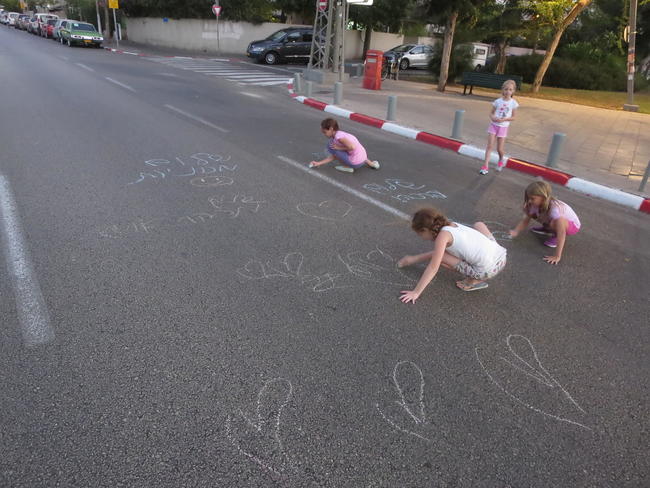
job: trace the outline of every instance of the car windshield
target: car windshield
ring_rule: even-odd
[[[47,21],[47,24],[50,25],[54,25],[56,24],[56,20],[55,19],[51,19]]]
[[[91,24],[87,24],[73,23],[72,26],[71,26],[73,30],[84,31],[95,31],[95,27]]]
[[[406,52],[410,50],[410,49],[414,47],[414,45],[407,44],[409,45],[401,45],[391,49],[389,50],[391,51],[400,53],[401,52]]]
[[[271,35],[266,38],[267,40],[276,41],[276,42],[281,40],[286,36],[286,32],[284,30],[280,30]]]

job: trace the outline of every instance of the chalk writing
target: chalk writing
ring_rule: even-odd
[[[584,414],[584,410],[568,392],[545,368],[539,359],[536,349],[528,338],[522,335],[513,334],[506,337],[506,345],[512,357],[508,358],[499,356],[501,363],[507,365],[508,369],[525,376],[550,390],[555,390],[560,393],[560,397],[571,404],[572,408]],[[577,426],[589,430],[593,430],[585,425],[576,421],[547,412],[528,403],[509,391],[504,385],[494,378],[498,372],[499,364],[495,365],[491,375],[479,354],[479,350],[477,346],[475,353],[478,362],[490,380],[503,392],[518,403],[529,409],[555,420]],[[521,346],[523,354],[524,350],[532,356],[534,364],[524,359],[520,353],[514,349]],[[515,347],[515,342],[519,342],[520,346]]]
[[[291,462],[286,454],[281,435],[281,419],[282,413],[293,393],[293,386],[289,380],[281,378],[275,378],[266,382],[258,393],[255,411],[253,418],[249,417],[240,409],[237,415],[228,415],[225,426],[227,438],[239,453],[250,459],[264,469],[276,475],[281,475],[286,468],[291,466]]]
[[[197,177],[190,180],[190,184],[194,186],[201,187],[212,187],[232,185],[234,181],[231,177],[217,176],[205,176],[203,177]]]
[[[257,213],[262,205],[267,202],[251,197],[237,194],[233,196],[214,196],[207,200],[216,211],[206,212],[199,212],[177,216],[167,216],[152,218],[144,218],[122,224],[111,224],[99,230],[99,234],[103,237],[118,239],[137,234],[148,234],[155,230],[159,230],[163,228],[172,228],[189,224],[202,224],[226,216],[232,219],[239,217],[243,210],[253,213]]]
[[[249,260],[244,267],[237,270],[237,273],[244,278],[251,280],[256,280],[272,278],[279,278],[296,280],[302,285],[306,286],[315,292],[322,292],[339,288],[346,288],[352,285],[340,286],[337,282],[341,275],[328,272],[320,274],[313,274],[304,271],[303,267],[304,257],[300,252],[291,252],[284,257],[279,263],[275,264],[269,261],[263,263],[257,260]]]
[[[296,208],[298,212],[306,216],[329,221],[337,221],[342,220],[349,214],[353,207],[347,202],[336,200],[328,200],[318,203],[319,204],[309,202],[299,204]]]
[[[446,199],[447,196],[436,190],[425,190],[426,185],[417,185],[414,183],[397,179],[386,179],[383,185],[372,183],[363,185],[364,189],[383,195],[390,195],[390,197],[404,203],[413,200],[438,199]],[[406,192],[406,190],[414,190],[410,192]]]
[[[424,376],[421,370],[414,362],[408,361],[400,361],[395,366],[392,373],[392,380],[399,399],[394,402],[400,409],[401,419],[397,421],[388,416],[380,407],[378,402],[376,405],[376,409],[384,420],[396,430],[416,437],[426,441],[431,441],[428,437],[408,429],[421,430],[427,423],[424,401],[424,389],[425,387]],[[406,383],[410,386],[405,389],[402,387],[402,383]],[[402,381],[397,377],[401,374],[404,378]]]
[[[375,249],[365,254],[361,252],[351,252],[344,255],[339,254],[338,258],[345,266],[350,273],[359,278],[370,281],[403,286],[410,286],[415,282],[402,272],[396,265],[396,260],[386,252],[376,247]]]
[[[161,159],[152,159],[145,161],[146,171],[140,172],[138,178],[128,184],[135,184],[140,183],[146,180],[162,180],[167,178],[184,177],[194,177],[221,173],[225,171],[234,172],[237,168],[237,164],[231,165],[221,164],[230,160],[230,156],[225,157],[220,155],[215,155],[207,153],[195,153],[184,160],[177,156],[173,160]]]

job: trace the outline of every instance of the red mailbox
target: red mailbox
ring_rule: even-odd
[[[366,57],[364,65],[364,71],[363,88],[374,90],[381,90],[381,75],[383,59],[383,52],[378,50],[368,50],[366,53]]]

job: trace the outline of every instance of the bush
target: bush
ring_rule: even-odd
[[[462,75],[462,71],[470,71],[472,68],[472,54],[471,47],[467,45],[458,45],[453,48],[449,66],[448,81],[451,82]],[[434,47],[434,51],[433,56],[428,65],[428,68],[432,73],[436,81],[439,77],[442,58],[442,42],[438,42]]]

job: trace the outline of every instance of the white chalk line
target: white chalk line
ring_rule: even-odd
[[[37,279],[34,272],[22,231],[16,204],[8,180],[0,174],[0,211],[2,218],[1,222],[5,243],[4,247],[9,276],[15,293],[18,316],[24,343],[28,346],[42,345],[53,341],[55,337],[54,331],[50,324],[49,314]]]
[[[376,404],[376,408],[379,413],[394,429],[407,434],[412,435],[425,441],[429,442],[431,440],[421,435],[403,428],[397,425],[386,416],[379,407],[379,404]]]
[[[284,156],[277,156],[277,158],[288,164],[328,183],[375,206],[393,215],[405,220],[409,220],[412,218],[407,214],[367,195],[318,172],[318,169],[311,169],[304,165]]]
[[[402,361],[397,363],[393,371],[392,377],[396,388],[400,396],[401,400],[396,402],[399,405],[406,410],[406,411],[417,424],[426,423],[426,420],[424,408],[424,377],[422,372],[416,364],[410,361]],[[418,372],[420,380],[419,401],[420,417],[413,414],[405,399],[403,390],[402,390],[397,377],[398,369],[403,365],[410,365]]]
[[[230,131],[216,125],[197,116],[191,114],[166,103],[164,106],[169,109],[178,113],[186,117],[196,121],[214,129],[220,131],[224,133],[229,133]]]
[[[563,422],[578,426],[588,430],[592,432],[592,429],[580,423],[567,419],[554,415],[550,414],[528,404],[521,400],[517,397],[508,391],[498,382],[492,377],[483,363],[480,359],[478,352],[478,347],[474,349],[477,360],[484,371],[488,377],[498,388],[515,401],[525,407],[543,415],[554,419]]]
[[[136,90],[131,87],[130,86],[113,79],[109,77],[105,77],[106,80],[110,82],[128,90],[134,93],[136,93]]]

